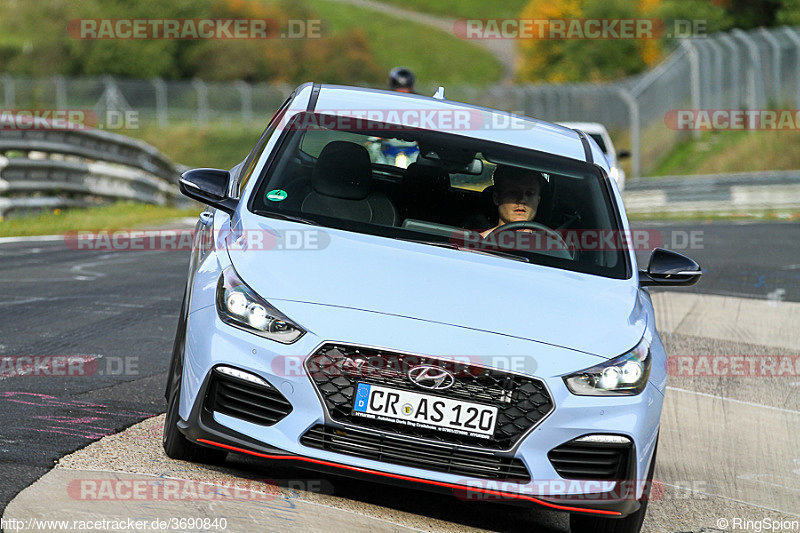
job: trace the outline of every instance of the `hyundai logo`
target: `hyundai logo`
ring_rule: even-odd
[[[440,390],[449,388],[456,382],[453,374],[448,371],[436,366],[423,365],[411,368],[408,372],[409,379],[416,385],[426,389]]]

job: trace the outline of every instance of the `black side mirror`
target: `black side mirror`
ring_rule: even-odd
[[[224,170],[205,168],[187,170],[181,176],[179,183],[179,190],[188,197],[224,211],[229,214],[233,213],[239,201],[229,197],[228,192],[230,173]]]
[[[693,285],[699,281],[702,271],[699,265],[693,260],[681,254],[661,248],[656,248],[652,252],[647,270],[639,271],[640,286],[660,285],[665,286],[686,286]]]
[[[631,152],[623,149],[624,150],[619,150],[617,154],[617,159],[619,160],[623,159],[628,158],[631,156]]]

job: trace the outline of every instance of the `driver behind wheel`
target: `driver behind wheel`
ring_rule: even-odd
[[[531,222],[536,215],[541,198],[541,193],[546,184],[546,180],[542,174],[533,170],[505,165],[498,165],[493,176],[494,185],[493,200],[498,209],[498,224],[480,234],[484,238],[497,228],[512,222]]]

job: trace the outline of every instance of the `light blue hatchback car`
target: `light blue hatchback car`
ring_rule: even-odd
[[[648,285],[691,285],[700,278],[700,266],[684,256],[656,247],[646,270],[638,270],[622,199],[599,146],[582,132],[524,117],[433,97],[310,83],[298,87],[277,112],[247,158],[231,170],[197,169],[186,172],[179,183],[183,193],[210,206],[200,215],[166,392],[168,407],[162,443],[171,458],[212,462],[236,452],[348,475],[450,493],[457,497],[541,506],[570,513],[573,531],[640,531],[653,472],[667,372],[667,358],[656,328]]]

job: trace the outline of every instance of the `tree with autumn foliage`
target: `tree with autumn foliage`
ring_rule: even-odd
[[[266,19],[283,25],[289,20],[316,20],[321,19],[303,1],[264,2],[249,0],[141,0],[37,0],[1,0],[0,12],[0,73],[23,74],[38,76],[61,75],[88,76],[109,74],[121,77],[183,79],[195,77],[208,80],[236,80],[298,83],[312,79],[332,83],[354,82],[383,83],[385,72],[374,57],[367,38],[361,29],[352,29],[331,33],[323,24],[319,37],[288,39],[223,40],[115,39],[85,40],[72,38],[67,31],[68,21],[82,19],[199,19],[208,18],[231,19]]]
[[[671,28],[674,20],[702,20],[705,31],[712,32],[724,27],[728,21],[723,0],[715,1],[703,0],[530,0],[521,14],[522,19],[568,19],[652,19],[654,26],[653,38],[620,39],[524,39],[520,41],[518,77],[521,82],[570,82],[587,81],[596,82],[617,79],[641,72],[661,61],[674,45],[673,39],[660,30]]]

